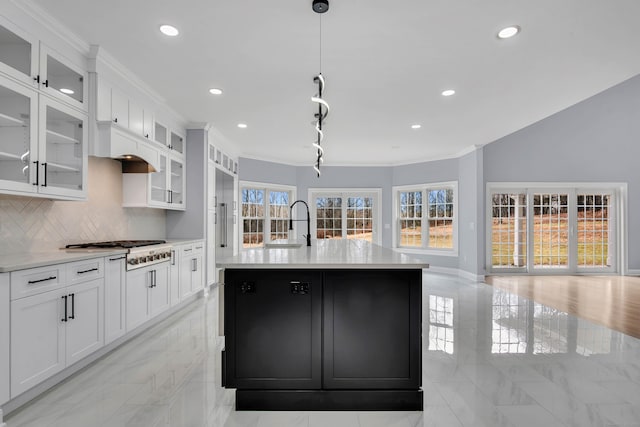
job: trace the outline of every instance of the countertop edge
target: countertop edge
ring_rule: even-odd
[[[63,250],[47,252],[37,252],[18,254],[7,256],[0,256],[0,273],[10,273],[10,272],[54,265],[97,258],[101,258],[116,255],[127,254],[127,250],[120,249],[116,250],[102,250],[89,252],[81,251],[67,251]],[[24,260],[18,260],[19,257],[24,257]],[[14,258],[13,260],[8,257]]]

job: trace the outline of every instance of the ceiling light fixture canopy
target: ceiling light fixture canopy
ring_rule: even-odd
[[[320,71],[313,79],[314,83],[318,85],[318,89],[317,94],[311,97],[311,101],[317,104],[318,110],[314,115],[315,120],[316,140],[312,145],[316,150],[316,161],[313,167],[318,177],[321,176],[320,167],[323,162],[324,148],[320,145],[324,137],[323,126],[325,120],[329,113],[330,109],[329,105],[323,98],[323,93],[325,85],[325,80],[321,70],[322,64],[322,24],[320,15],[320,44],[319,53]],[[313,0],[312,5],[312,9],[319,14],[325,13],[329,8],[329,4],[328,0]]]
[[[518,34],[520,32],[520,28],[521,27],[513,25],[515,26],[510,26],[504,28],[498,32],[498,38],[503,39],[509,38],[514,36]]]
[[[179,30],[175,27],[171,25],[165,24],[164,24],[160,26],[160,31],[164,34],[171,37],[176,36],[179,34]]]

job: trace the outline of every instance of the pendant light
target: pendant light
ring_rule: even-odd
[[[329,4],[328,0],[313,0],[312,5],[313,12],[320,14],[319,55],[320,70],[318,74],[313,78],[313,82],[318,85],[318,91],[310,100],[316,104],[319,110],[314,115],[315,120],[316,140],[312,145],[316,150],[316,162],[313,166],[318,178],[321,174],[320,167],[323,162],[324,149],[322,148],[321,143],[324,137],[323,128],[324,122],[330,111],[329,104],[323,98],[323,93],[325,85],[325,80],[322,74],[322,29],[321,14],[325,13],[329,8]]]

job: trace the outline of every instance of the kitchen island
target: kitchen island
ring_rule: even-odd
[[[222,260],[219,264],[224,268],[224,321],[225,349],[223,353],[223,387],[236,389],[236,410],[421,410],[423,406],[421,383],[421,293],[422,271],[428,264],[362,240],[327,240],[313,242],[311,247],[255,249],[243,250],[239,255]]]

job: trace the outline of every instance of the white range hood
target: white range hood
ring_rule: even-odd
[[[110,121],[97,121],[97,140],[94,146],[93,155],[99,157],[106,157],[122,161],[124,165],[126,162],[141,163],[146,163],[151,167],[142,172],[153,172],[161,169],[158,150],[154,147],[152,142],[146,140],[141,136],[121,127]]]

